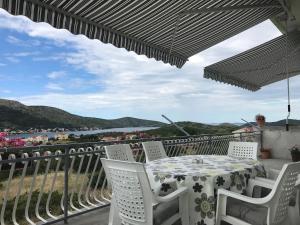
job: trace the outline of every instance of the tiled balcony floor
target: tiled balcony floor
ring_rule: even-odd
[[[78,217],[71,218],[68,220],[68,224],[71,225],[107,225],[108,223],[109,217],[109,213],[110,207],[107,207],[100,209],[92,212],[77,216]],[[60,223],[55,223],[55,225],[64,225],[64,222],[58,222]]]

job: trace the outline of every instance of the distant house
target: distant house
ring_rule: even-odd
[[[33,143],[41,143],[46,144],[49,140],[47,135],[38,135],[40,136],[35,136],[29,137],[23,140],[28,143],[28,142]]]
[[[110,136],[105,136],[107,137],[102,137],[101,140],[106,142],[117,141],[118,139],[118,138]]]
[[[69,134],[63,133],[59,133],[55,135],[54,138],[58,140],[68,140],[69,136]]]
[[[133,140],[138,138],[139,137],[135,134],[127,134],[126,136],[126,140]]]

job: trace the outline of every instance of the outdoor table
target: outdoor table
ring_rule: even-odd
[[[176,183],[180,186],[184,186],[188,188],[189,202],[189,209],[190,225],[215,225],[215,213],[217,192],[218,188],[222,188],[243,194],[245,194],[246,189],[249,179],[258,176],[265,177],[265,171],[263,166],[259,161],[248,159],[238,159],[227,156],[213,155],[192,155],[190,156],[173,157],[161,159],[149,162],[145,166],[152,189],[155,193],[162,192],[170,192],[172,188],[172,183]]]

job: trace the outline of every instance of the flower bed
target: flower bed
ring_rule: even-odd
[[[8,134],[5,132],[0,132],[0,148],[9,147],[21,147],[25,146],[25,142],[26,143],[23,139],[19,138],[16,138],[12,139],[8,138]]]

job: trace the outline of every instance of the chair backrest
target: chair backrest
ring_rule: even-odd
[[[270,207],[268,215],[268,224],[280,224],[286,217],[288,212],[289,204],[290,199],[295,190],[295,186],[298,176],[300,173],[300,162],[295,163],[289,163],[284,165],[277,179],[271,192],[266,198],[270,198]]]
[[[230,142],[229,145],[228,152],[228,156],[230,156],[240,158],[252,159],[257,160],[257,155],[258,143],[256,142]]]
[[[113,195],[117,206],[122,224],[131,225],[148,225],[152,224],[153,216],[153,211],[152,207],[153,197],[150,187],[148,179],[143,164],[141,163],[121,161],[115,160],[101,159],[102,163],[104,166],[106,174],[110,177],[110,181],[112,186]]]
[[[104,147],[105,149],[106,155],[108,159],[126,161],[135,162],[132,151],[129,144],[118,144],[114,145],[109,145]]]
[[[146,158],[146,162],[148,162],[159,159],[166,158],[167,158],[167,156],[165,150],[161,141],[150,141],[148,142],[143,142],[142,145],[145,152]]]

